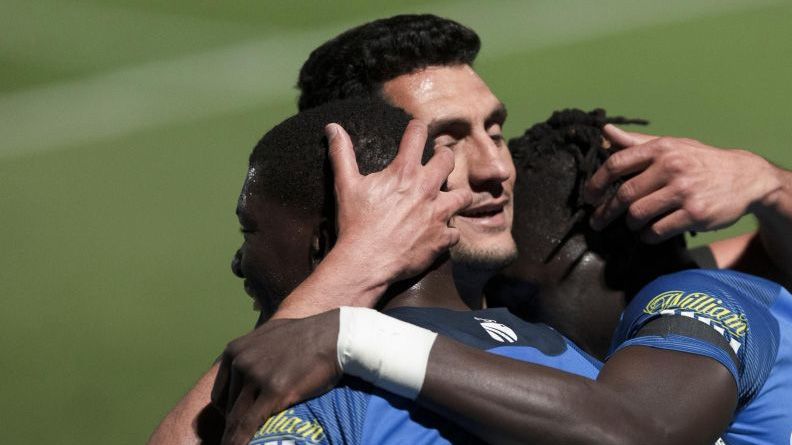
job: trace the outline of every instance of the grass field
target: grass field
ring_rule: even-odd
[[[250,302],[229,270],[231,256],[240,241],[233,210],[250,148],[265,130],[295,111],[297,70],[310,49],[349,26],[378,17],[409,11],[432,12],[458,19],[479,31],[484,44],[477,68],[509,108],[509,137],[561,107],[603,107],[614,113],[650,118],[650,132],[694,137],[716,145],[748,148],[792,168],[790,102],[792,98],[792,3],[750,0],[588,1],[473,2],[350,2],[216,2],[133,0],[37,1],[3,0],[0,31],[0,290],[3,306],[0,316],[0,443],[142,444],[163,414],[209,365],[229,339],[244,332],[255,321]],[[697,244],[752,229],[748,219],[735,228],[695,238]]]

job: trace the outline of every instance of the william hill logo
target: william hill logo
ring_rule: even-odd
[[[691,317],[695,315],[698,320],[710,324],[714,324],[721,327],[734,337],[744,337],[748,329],[748,324],[744,314],[738,314],[723,306],[723,301],[704,293],[697,292],[687,293],[683,291],[674,290],[661,293],[650,300],[643,312],[647,314],[670,313]]]
[[[304,419],[294,414],[294,409],[289,409],[269,418],[264,424],[256,433],[254,437],[254,442],[258,443],[258,439],[264,438],[268,439],[279,438],[285,438],[296,439],[305,443],[318,443],[325,438],[324,428],[319,423],[316,419]]]

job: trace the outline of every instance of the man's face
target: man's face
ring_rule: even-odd
[[[435,66],[390,80],[383,85],[383,93],[386,99],[429,125],[429,136],[435,139],[435,146],[448,146],[455,152],[455,166],[447,181],[448,190],[469,189],[473,192],[473,204],[452,219],[452,223],[460,232],[460,241],[450,253],[455,261],[490,269],[497,269],[509,263],[516,255],[516,248],[511,233],[513,214],[512,196],[515,177],[515,168],[502,134],[502,128],[506,115],[505,108],[468,64],[453,66]]]
[[[253,193],[255,177],[251,170],[240,195],[237,207],[237,213],[244,239],[232,262],[233,273],[244,280],[245,291],[253,298],[265,314],[272,314],[280,303],[311,271],[310,256],[310,245],[313,233],[313,227],[316,223],[308,218],[292,213],[269,197]]]

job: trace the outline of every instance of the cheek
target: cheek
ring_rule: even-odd
[[[515,184],[516,178],[516,167],[513,161],[510,151],[506,148],[504,148],[502,158],[509,171],[509,178],[507,181],[509,189],[513,190]]]

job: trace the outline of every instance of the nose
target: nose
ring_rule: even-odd
[[[468,173],[470,185],[474,192],[481,191],[487,191],[492,193],[496,196],[502,192],[503,187],[502,183],[509,179],[511,170],[509,166],[510,159],[505,144],[498,145],[486,132],[482,135],[476,135],[470,148],[468,163]]]
[[[232,260],[231,267],[232,272],[239,278],[245,278],[241,268],[242,254],[241,249],[238,249],[235,254]]]

